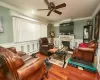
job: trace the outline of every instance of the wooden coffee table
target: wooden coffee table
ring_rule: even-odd
[[[62,57],[63,59],[64,64],[63,65],[63,69],[66,63],[66,58],[67,52],[63,51],[59,49],[53,48],[54,49],[50,49],[49,52],[53,54],[52,56],[54,56],[56,54],[58,56]],[[58,50],[59,50],[59,51],[58,52]]]

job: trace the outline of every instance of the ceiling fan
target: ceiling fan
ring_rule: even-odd
[[[61,4],[56,6],[55,5],[53,2],[49,2],[48,0],[44,0],[48,7],[48,9],[37,9],[38,11],[45,10],[49,10],[48,14],[46,15],[49,16],[50,15],[52,11],[60,15],[63,13],[57,10],[57,9],[61,8],[66,7],[66,4],[64,3]]]

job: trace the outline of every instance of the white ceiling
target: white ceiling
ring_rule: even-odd
[[[33,9],[35,12],[34,14],[44,18],[51,21],[55,21],[54,22],[63,20],[73,18],[71,19],[75,18],[74,19],[78,18],[82,18],[92,16],[92,15],[94,11],[100,3],[100,0],[50,0],[48,1],[53,1],[55,5],[58,5],[62,3],[66,3],[66,7],[59,9],[58,10],[62,12],[62,15],[59,15],[53,12],[52,12],[50,16],[47,16],[48,11],[37,11],[37,9],[43,9],[47,8],[47,6],[44,1],[45,0],[0,0],[1,1],[14,7],[21,9],[30,13],[31,13]]]

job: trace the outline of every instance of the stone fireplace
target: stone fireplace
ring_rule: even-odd
[[[73,41],[74,43],[74,35],[59,35],[59,48],[62,48],[63,46],[62,42],[65,42],[65,46],[69,45],[67,46],[73,49],[74,45]]]

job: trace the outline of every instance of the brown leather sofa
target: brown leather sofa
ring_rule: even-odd
[[[42,60],[38,58],[32,58],[26,61],[23,61],[21,57],[9,50],[5,48],[1,47],[0,48],[0,60],[3,62],[0,62],[1,66],[0,64],[0,80],[41,80],[44,76],[45,74],[46,76],[46,67],[43,60]]]
[[[53,43],[49,43],[47,37],[43,37],[39,39],[39,42],[40,46],[39,51],[40,53],[44,53],[50,49],[51,49],[55,46],[54,45]]]
[[[26,54],[25,52],[21,51],[17,51],[15,47],[8,47],[10,48],[6,48],[8,49],[14,53],[20,55],[18,56],[22,56]]]
[[[79,59],[90,62],[93,62],[94,58],[94,55],[97,48],[98,44],[95,40],[90,41],[87,45],[87,47],[79,47],[75,49],[73,54],[72,57],[75,58]]]
[[[22,58],[23,61],[25,61],[33,57],[29,55],[22,51],[17,51],[15,47],[11,47],[7,48],[7,49],[18,55]]]

